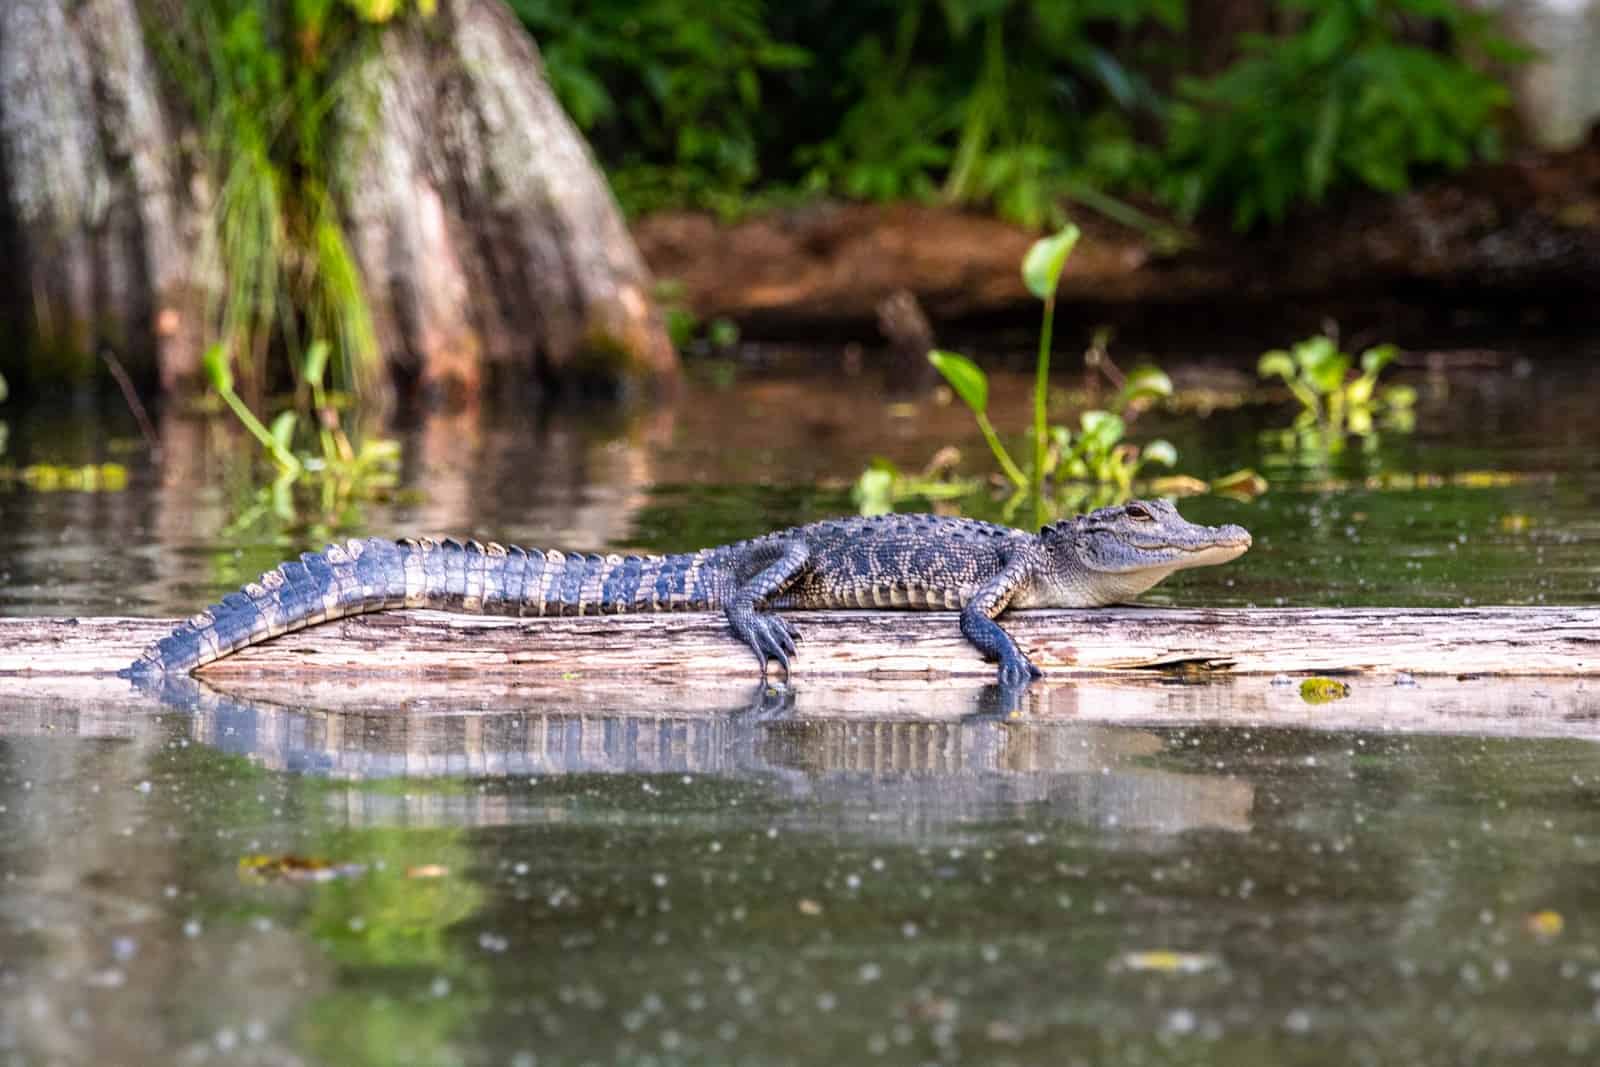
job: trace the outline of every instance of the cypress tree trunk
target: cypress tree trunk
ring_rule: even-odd
[[[109,349],[140,368],[160,367],[163,385],[195,369],[203,339],[203,293],[211,281],[197,275],[187,251],[202,239],[206,209],[184,190],[182,169],[133,0],[8,0],[0,5],[0,333],[6,340],[0,355],[24,379],[81,379],[93,370],[98,350]]]
[[[488,365],[557,382],[596,380],[612,386],[675,381],[677,360],[650,297],[650,278],[589,151],[545,85],[536,50],[501,0],[442,0],[435,15],[388,26],[365,72],[373,92],[346,118],[354,133],[343,159],[343,223],[359,265],[382,356],[397,381],[466,400],[476,396]],[[199,252],[213,238],[212,191],[197,120],[164,89],[158,54],[141,23],[142,6],[161,0],[3,0],[0,4],[0,368],[22,382],[85,378],[102,348],[118,355],[141,379],[170,389],[193,379],[215,324],[207,320],[225,281]]]

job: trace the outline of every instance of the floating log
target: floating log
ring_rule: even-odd
[[[1006,616],[1004,624],[1050,678],[1155,670],[1252,674],[1581,675],[1600,674],[1600,608],[1348,609],[1177,609],[1121,607],[1110,609],[1032,611]],[[730,637],[723,617],[714,613],[518,619],[397,610],[325,623],[249,649],[204,668],[204,678],[322,673],[580,679],[650,676],[755,679],[754,655]],[[993,670],[961,636],[954,613],[842,611],[792,614],[803,635],[794,679],[856,676],[926,678],[992,676]],[[97,618],[0,618],[0,675],[83,675],[117,671],[172,628],[174,619]]]

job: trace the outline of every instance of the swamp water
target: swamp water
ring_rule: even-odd
[[[1261,679],[1039,685],[1024,718],[997,722],[990,689],[970,683],[806,682],[786,698],[735,678],[722,687],[612,678],[486,688],[431,681],[240,680],[165,706],[121,688],[0,680],[0,1063],[993,1063],[1436,1064],[1600,1061],[1600,688],[1580,681],[1356,680],[1350,701],[1314,707]],[[1253,551],[1229,567],[1180,575],[1145,598],[1163,604],[1600,603],[1600,430],[1588,371],[1425,381],[1417,429],[1330,457],[1292,454],[1270,434],[1290,413],[1254,408],[1137,424],[1137,438],[1170,437],[1186,471],[1206,477],[1251,464],[1274,482],[1253,504],[1201,497],[1181,505],[1193,519],[1243,522],[1257,534]],[[684,549],[848,509],[847,483],[875,451],[915,467],[949,439],[980,449],[961,411],[931,407],[902,418],[870,389],[825,394],[814,382],[774,380],[697,390],[675,414],[614,428],[584,420],[433,419],[406,435],[401,494],[362,510],[359,531],[440,531],[552,546]],[[316,540],[237,520],[251,500],[197,422],[161,420],[161,463],[75,419],[12,416],[11,463],[125,462],[129,487],[100,493],[0,489],[0,610],[10,614],[181,614]]]

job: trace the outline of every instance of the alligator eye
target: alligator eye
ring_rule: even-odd
[[[1154,521],[1154,518],[1148,510],[1143,506],[1139,504],[1128,504],[1125,509],[1125,513],[1128,517],[1138,521]]]

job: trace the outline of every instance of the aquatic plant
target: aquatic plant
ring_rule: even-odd
[[[327,342],[315,341],[306,351],[299,376],[309,399],[305,413],[295,400],[274,416],[269,429],[237,394],[232,371],[221,345],[212,345],[204,356],[204,368],[213,391],[263,449],[279,472],[269,485],[256,488],[253,503],[242,509],[230,528],[239,529],[268,514],[286,525],[300,522],[304,509],[295,489],[311,490],[316,502],[316,513],[310,524],[319,533],[330,534],[349,524],[344,517],[351,502],[385,493],[396,485],[400,449],[396,440],[364,435],[355,445],[342,425],[336,396],[326,389],[323,382],[331,349]],[[296,431],[306,413],[314,425],[317,450],[296,449]]]
[[[1383,370],[1397,358],[1400,350],[1391,343],[1367,348],[1359,358],[1360,373],[1352,375],[1356,360],[1341,350],[1333,337],[1321,335],[1300,341],[1288,350],[1276,349],[1264,353],[1258,361],[1257,372],[1261,378],[1280,377],[1302,407],[1293,424],[1296,431],[1319,428],[1333,435],[1372,433],[1376,419],[1388,428],[1407,433],[1414,427],[1415,388],[1398,383],[1379,387],[1378,380]]]
[[[1109,407],[1081,411],[1077,431],[1049,421],[1049,385],[1056,293],[1065,265],[1081,234],[1077,227],[1069,224],[1057,233],[1034,242],[1025,256],[1021,270],[1025,286],[1043,305],[1036,360],[1030,445],[1031,461],[1025,469],[1009,453],[988,415],[989,386],[987,375],[967,356],[937,349],[927,356],[954,392],[971,411],[1011,491],[1005,506],[1008,517],[1031,501],[1034,523],[1041,526],[1059,514],[1123,500],[1133,495],[1136,478],[1149,466],[1175,467],[1178,457],[1176,447],[1162,438],[1140,445],[1125,440],[1130,420],[1149,403],[1169,397],[1174,390],[1170,378],[1158,366],[1139,367],[1122,377]],[[890,510],[898,498],[951,499],[964,495],[963,483],[934,465],[920,477],[906,477],[886,461],[878,460],[858,479],[854,495],[863,512]],[[1218,480],[1232,493],[1253,495],[1266,487],[1253,472],[1242,470]],[[1153,491],[1173,493],[1206,491],[1208,483],[1180,475],[1153,487]],[[1096,338],[1097,365],[1104,367],[1103,338]]]

